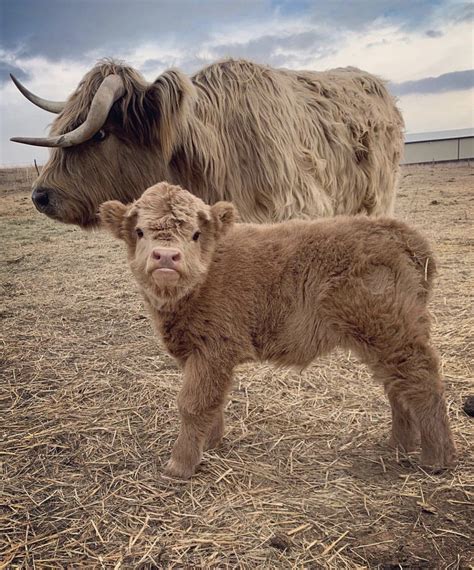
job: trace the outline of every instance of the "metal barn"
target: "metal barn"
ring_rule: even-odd
[[[409,164],[463,160],[470,159],[474,159],[474,128],[466,128],[464,129],[408,134],[405,137],[404,158],[401,164]]]

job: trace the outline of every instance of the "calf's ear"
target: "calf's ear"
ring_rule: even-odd
[[[236,208],[230,202],[219,201],[211,207],[211,215],[215,224],[216,234],[218,237],[225,235],[232,226],[238,220],[238,214]]]
[[[114,200],[112,201],[108,201],[100,205],[99,212],[100,222],[100,226],[103,227],[109,231],[116,237],[120,239],[126,239],[125,230],[126,232],[124,221],[129,209],[129,207],[118,201]]]
[[[211,220],[211,218],[210,211],[204,210],[200,210],[197,214],[198,218],[198,222],[200,226],[204,226],[208,225]]]

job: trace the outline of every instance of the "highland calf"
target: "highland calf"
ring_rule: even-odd
[[[184,371],[184,382],[178,398],[181,428],[165,473],[173,477],[186,478],[192,476],[204,450],[218,445],[224,432],[223,409],[235,366],[249,360],[268,361],[281,365],[305,367],[317,357],[339,346],[353,350],[370,368],[376,380],[384,384],[392,409],[392,443],[409,452],[421,441],[421,462],[434,467],[449,467],[455,462],[455,448],[450,430],[436,352],[430,344],[430,319],[426,305],[436,267],[426,240],[399,220],[340,217],[315,221],[298,220],[272,225],[233,224],[237,214],[232,204],[220,201],[211,207],[182,188],[162,183],[148,189],[136,202],[127,206],[117,201],[104,202],[100,210],[102,224],[127,244],[130,268],[145,299],[155,327],[170,354],[176,359]]]

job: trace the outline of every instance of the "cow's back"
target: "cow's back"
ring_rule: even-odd
[[[228,60],[205,68],[192,78],[199,94],[195,112],[201,124],[210,128],[217,142],[212,151],[217,158],[206,165],[209,184],[202,191],[205,200],[231,199],[239,209],[243,220],[260,222],[279,221],[291,218],[311,218],[336,214],[368,213],[377,215],[391,212],[403,139],[402,134],[403,122],[394,102],[381,80],[367,73],[351,68],[319,72],[279,70],[245,61]],[[205,149],[201,149],[205,161]]]

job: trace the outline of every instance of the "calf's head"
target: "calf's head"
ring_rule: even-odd
[[[181,187],[162,182],[146,190],[138,200],[128,205],[115,201],[104,202],[100,207],[101,224],[116,237],[125,241],[128,248],[128,257],[130,268],[142,291],[156,308],[161,308],[185,296],[205,280],[217,242],[227,232],[234,222],[237,214],[233,205],[226,202],[219,202],[211,207]]]

